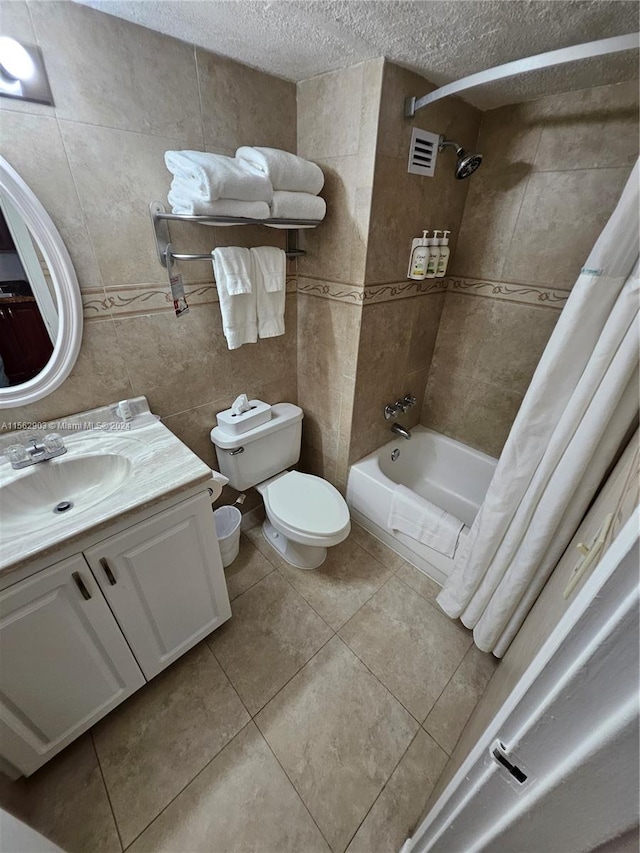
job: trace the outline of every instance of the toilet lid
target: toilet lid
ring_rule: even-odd
[[[267,491],[269,506],[273,514],[285,524],[293,528],[310,534],[323,535],[336,534],[349,523],[349,513],[347,505],[342,496],[330,483],[316,476],[294,472],[289,472],[269,485]]]

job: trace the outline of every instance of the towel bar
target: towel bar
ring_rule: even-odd
[[[315,227],[320,224],[320,220],[262,219],[252,219],[240,217],[192,215],[168,213],[162,203],[153,201],[150,205],[150,213],[155,235],[156,245],[159,261],[163,266],[167,267],[167,252],[170,245],[170,239],[168,221],[182,221],[213,225],[277,225],[287,230],[287,244],[285,252],[288,257],[297,257],[305,255],[305,251],[298,248],[297,243],[297,229]],[[178,253],[171,250],[171,256],[173,260],[185,261],[200,260],[211,260],[211,253]]]

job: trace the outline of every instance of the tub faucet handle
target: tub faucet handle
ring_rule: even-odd
[[[384,416],[386,420],[392,419],[398,416],[398,415],[402,409],[397,403],[393,404],[386,404],[384,411]]]
[[[417,398],[409,394],[408,394],[404,396],[403,403],[406,408],[408,408],[414,406],[417,402]]]

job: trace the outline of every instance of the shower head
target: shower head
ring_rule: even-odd
[[[446,147],[453,147],[456,151],[457,157],[457,161],[455,169],[455,179],[462,180],[472,175],[480,166],[484,157],[480,154],[466,151],[457,143],[451,140],[447,140],[444,136],[441,136],[437,150],[441,151]]]

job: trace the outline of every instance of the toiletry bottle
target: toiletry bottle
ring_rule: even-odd
[[[427,269],[427,265],[429,258],[429,241],[427,238],[428,231],[423,231],[423,237],[414,239],[412,243],[412,248],[409,267],[407,275],[409,279],[420,280],[425,278]]]
[[[450,254],[450,250],[448,246],[449,242],[448,236],[451,231],[445,230],[443,231],[444,236],[440,241],[439,249],[440,253],[436,270],[436,277],[445,277]]]
[[[441,232],[437,231],[434,231],[434,237],[429,239],[429,252],[426,275],[425,278],[435,278],[439,257],[439,240],[436,235]]]

